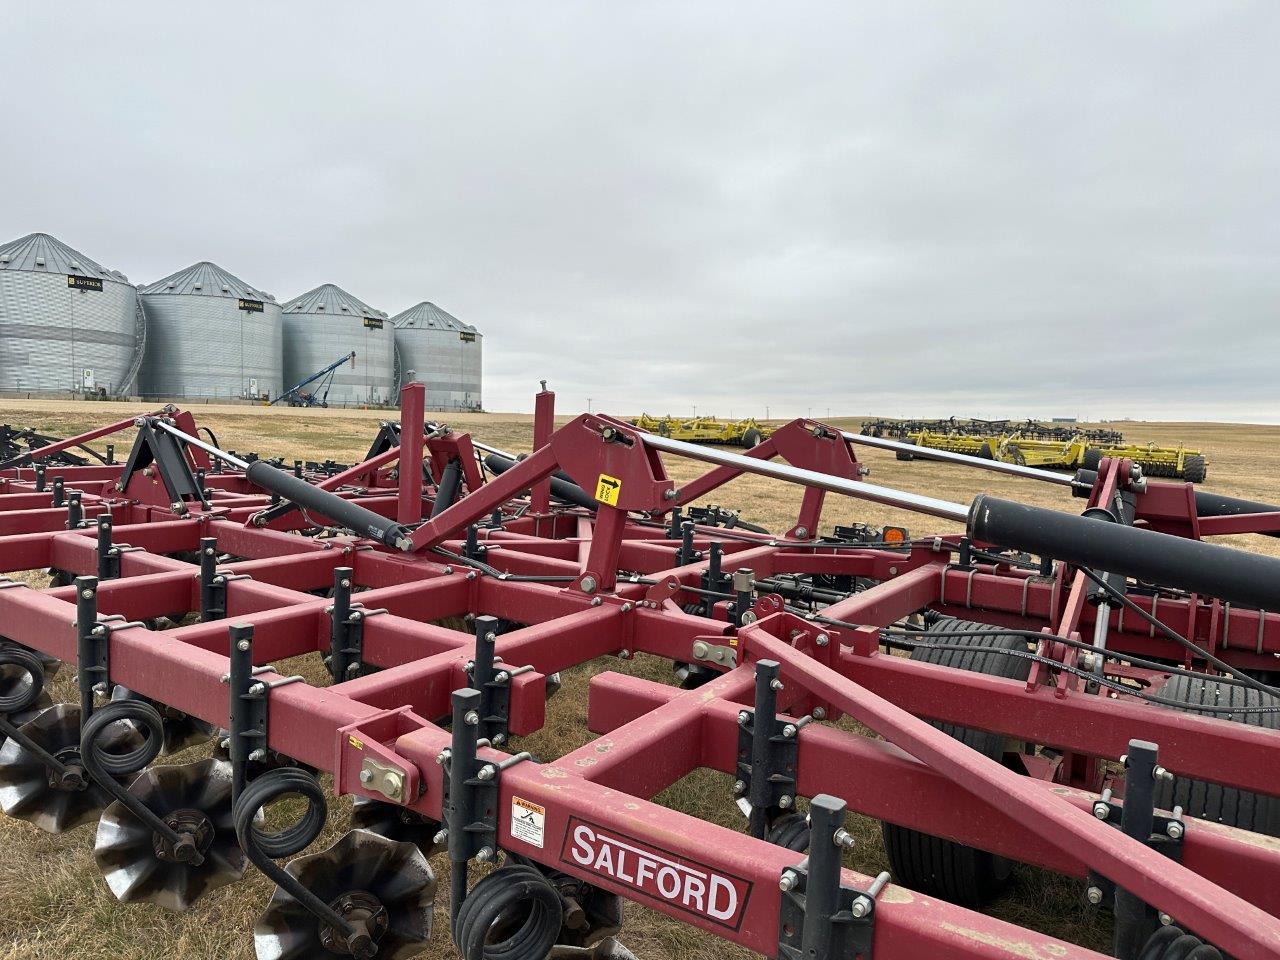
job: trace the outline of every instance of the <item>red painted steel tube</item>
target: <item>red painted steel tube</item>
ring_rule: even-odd
[[[1280,921],[1120,832],[1103,828],[1095,818],[1056,797],[1047,795],[1024,777],[972,750],[958,747],[955,740],[892,703],[780,641],[755,625],[745,629],[749,653],[755,659],[772,659],[781,664],[783,677],[826,699],[968,791],[997,807],[1012,803],[1026,812],[1024,822],[1045,840],[1082,857],[1093,869],[1234,955],[1243,958],[1280,956]]]

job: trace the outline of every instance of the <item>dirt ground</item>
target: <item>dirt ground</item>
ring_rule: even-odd
[[[118,904],[107,889],[92,858],[93,825],[52,837],[21,821],[0,819],[0,960],[162,960],[249,960],[253,955],[250,928],[271,894],[271,885],[252,869],[243,881],[209,895],[187,914],[172,914],[151,906]],[[356,460],[366,451],[380,420],[397,416],[393,411],[313,410],[212,405],[192,407],[199,422],[212,428],[223,448],[294,458]],[[1187,443],[1209,454],[1208,489],[1270,502],[1280,501],[1280,427],[1201,423],[1127,423],[1115,425],[1133,440]],[[866,449],[864,457],[873,482],[965,503],[981,491],[1072,512],[1081,507],[1060,487],[938,464],[896,461],[892,455]],[[990,907],[991,914],[1104,951],[1109,941],[1109,923],[1082,906],[1081,884],[1021,866],[1008,893]],[[562,693],[552,701],[547,727],[518,745],[542,757],[555,757],[591,739],[585,731],[587,679],[600,670],[619,670],[669,682],[669,665],[644,658],[628,663],[606,658],[568,672]],[[643,960],[710,960],[749,954],[640,908],[629,905],[623,940]],[[64,436],[147,411],[141,404],[0,401],[0,420]],[[745,518],[779,530],[793,520],[800,500],[796,488],[750,476],[716,492],[715,502],[741,508]],[[724,777],[700,771],[657,797],[660,802],[736,829],[744,828]],[[449,414],[447,421],[500,448],[520,452],[530,448],[531,416],[517,414]],[[950,531],[954,525],[857,501],[831,497],[826,512],[827,523],[902,523],[915,534]],[[846,860],[850,867],[871,875],[886,867],[877,822],[851,816],[858,843]],[[425,957],[456,957],[448,935],[447,896],[442,884],[435,934]],[[321,849],[346,831],[349,800],[333,802],[328,827],[313,849]],[[702,465],[667,459],[670,474],[680,482],[704,472]],[[65,670],[53,685],[54,699],[74,699],[74,682]],[[1252,549],[1280,555],[1280,539],[1239,538]],[[290,665],[318,683],[323,673],[317,662]],[[861,417],[834,419],[833,425],[856,430]],[[174,761],[189,762],[207,755],[201,746]],[[437,875],[447,872],[447,864],[436,858]],[[123,459],[127,436],[119,441],[117,456]],[[30,582],[43,586],[40,573],[31,573]]]

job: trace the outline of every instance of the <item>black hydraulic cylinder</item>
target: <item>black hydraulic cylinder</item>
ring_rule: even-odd
[[[360,536],[370,538],[392,548],[403,549],[398,541],[409,538],[410,531],[394,521],[373,512],[359,505],[320,488],[260,460],[248,464],[245,475],[250,482],[273,492],[305,509],[319,513]]]
[[[551,493],[554,498],[590,509],[596,509],[597,502],[561,470],[551,476]],[[500,475],[515,465],[517,461],[497,454],[490,454],[485,457],[485,465],[496,475]]]
[[[431,513],[433,519],[456,503],[461,490],[462,478],[462,469],[461,462],[455,458],[449,460],[443,470]]]
[[[974,539],[1131,577],[1142,581],[1186,590],[1265,610],[1280,610],[1280,559],[1190,539],[981,495],[975,498],[968,513],[967,534]]]

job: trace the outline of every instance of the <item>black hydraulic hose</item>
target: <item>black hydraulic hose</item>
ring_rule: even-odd
[[[368,509],[257,459],[245,467],[246,478],[252,483],[279,494],[283,498],[291,501],[303,509],[320,513],[360,536],[375,540],[389,547],[404,550],[410,549],[410,531],[405,527]]]
[[[594,510],[598,503],[563,471],[556,471],[551,478],[551,493],[556,499]],[[500,475],[515,466],[518,460],[503,456],[492,452],[484,458],[485,465],[496,475]]]
[[[1280,610],[1280,559],[1134,527],[1059,512],[984,495],[975,497],[967,517],[967,534],[974,539],[1053,558],[1079,566],[1095,567],[1147,582],[1157,583],[1263,609]]]

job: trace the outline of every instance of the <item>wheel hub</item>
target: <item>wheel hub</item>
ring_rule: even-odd
[[[152,841],[154,852],[159,859],[172,863],[188,863],[197,855],[204,856],[214,840],[214,826],[208,817],[201,811],[193,809],[181,809],[165,815],[163,819],[168,826],[183,838],[181,842],[176,843],[159,833],[153,834]]]
[[[370,958],[376,955],[378,943],[389,927],[389,916],[387,910],[374,894],[358,890],[348,892],[330,902],[329,907],[345,919],[355,929],[351,937],[331,925],[322,925],[319,933],[320,941],[327,951],[337,955]]]

